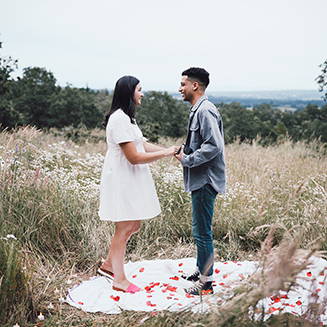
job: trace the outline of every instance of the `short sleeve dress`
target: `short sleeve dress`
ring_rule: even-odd
[[[108,220],[116,222],[120,221],[139,220],[150,219],[160,214],[161,210],[154,183],[148,164],[132,164],[128,161],[119,144],[126,142],[134,142],[138,152],[145,152],[143,144],[143,136],[141,131],[137,125],[130,122],[130,118],[119,108],[110,117],[106,129],[107,152],[105,158],[101,176],[100,191],[100,198],[99,215],[101,220]]]

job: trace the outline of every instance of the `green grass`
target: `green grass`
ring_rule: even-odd
[[[35,317],[34,313],[42,312],[46,317],[43,326],[138,326],[143,318],[143,326],[216,326],[221,317],[214,313],[207,315],[194,315],[188,312],[178,314],[165,312],[153,316],[143,313],[125,312],[117,317],[98,314],[86,314],[61,303],[58,299],[64,296],[71,283],[75,283],[94,274],[94,266],[106,253],[108,243],[113,232],[113,224],[99,221],[97,214],[98,206],[98,185],[106,146],[104,142],[78,144],[26,127],[11,133],[1,132],[0,137],[0,237],[5,238],[7,234],[14,234],[17,240],[0,240],[1,258],[1,301],[6,302],[8,315],[0,321],[11,326],[15,323],[26,324]],[[217,200],[214,219],[215,251],[216,260],[229,260],[258,259],[261,245],[266,238],[272,225],[277,226],[271,241],[274,245],[279,245],[285,233],[291,236],[301,234],[298,244],[300,248],[310,249],[320,239],[320,250],[327,250],[327,194],[327,162],[323,146],[318,143],[292,143],[286,140],[275,146],[263,147],[256,144],[231,144],[226,147],[226,157],[228,169],[228,193]],[[182,172],[178,162],[173,159],[165,159],[151,165],[163,213],[157,218],[144,223],[140,232],[132,237],[128,245],[127,260],[163,258],[177,258],[194,256],[194,248],[191,233],[191,209],[190,196],[183,191]],[[224,322],[225,326],[274,326],[276,318],[261,323],[244,320],[244,313],[235,313]],[[11,303],[23,293],[20,310]],[[298,325],[294,317],[282,317],[293,325]],[[20,287],[11,289],[9,285],[14,284],[15,277],[19,282]],[[160,140],[166,145],[181,140]]]

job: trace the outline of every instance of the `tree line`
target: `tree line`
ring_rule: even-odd
[[[103,127],[104,115],[109,110],[112,99],[112,93],[107,90],[93,90],[89,88],[77,88],[70,85],[63,87],[58,85],[53,73],[44,68],[36,67],[28,67],[24,69],[21,77],[13,78],[12,74],[17,68],[17,61],[10,57],[6,58],[0,56],[0,129],[11,129],[25,125],[32,125],[42,129],[55,128],[59,129],[68,128],[77,130],[83,128],[87,130]],[[319,139],[323,142],[327,142],[327,105],[321,106],[309,104],[302,110],[294,112],[282,112],[273,108],[268,104],[259,105],[249,110],[237,103],[219,103],[218,106],[223,117],[226,143],[237,141],[251,141],[259,136],[261,144],[270,144],[276,142],[279,138],[287,136],[295,141]],[[146,137],[155,142],[161,137],[185,137],[189,112],[189,106],[165,92],[150,91],[146,93],[141,106],[137,111],[136,119]],[[318,82],[322,85],[326,77],[323,72]]]

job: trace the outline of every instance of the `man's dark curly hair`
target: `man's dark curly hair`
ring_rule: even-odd
[[[196,67],[192,67],[188,69],[184,71],[183,70],[182,76],[189,76],[187,77],[198,82],[204,86],[205,89],[209,84],[209,74],[205,69]]]

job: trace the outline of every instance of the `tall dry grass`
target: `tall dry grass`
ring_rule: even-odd
[[[4,239],[9,234],[15,235],[19,246],[17,250],[24,257],[24,266],[32,277],[23,282],[37,312],[48,313],[47,324],[94,326],[103,316],[85,315],[63,305],[59,301],[71,283],[94,273],[94,265],[106,253],[113,227],[110,223],[100,222],[97,215],[99,179],[106,147],[104,142],[94,143],[90,142],[80,145],[41,132],[32,128],[24,128],[11,133],[4,132],[0,134],[0,235],[0,246],[7,246]],[[226,147],[226,157],[228,168],[228,193],[218,198],[216,205],[214,225],[216,260],[255,258],[272,225],[279,226],[271,239],[272,246],[280,244],[284,234],[301,234],[296,246],[309,249],[320,239],[322,249],[326,250],[327,228],[326,216],[327,208],[327,162],[323,147],[318,143],[292,143],[287,140],[275,146],[263,147],[256,144],[231,144]],[[141,231],[132,238],[128,246],[128,259],[133,260],[157,258],[176,258],[194,255],[190,219],[191,213],[190,196],[183,191],[182,174],[179,164],[173,159],[166,159],[151,165],[162,208],[162,214],[157,218],[143,224]],[[191,320],[214,326],[209,317],[200,316],[195,318],[189,313],[182,314],[180,320],[174,314],[166,313],[144,320],[143,324],[150,326],[166,326],[172,320],[179,326],[186,326]],[[118,322],[116,318],[111,322],[106,316],[106,326],[133,326],[145,318],[144,314],[124,313]],[[15,322],[15,308],[11,307],[11,313],[10,324]],[[226,324],[235,319],[235,315],[226,319]],[[166,144],[180,141],[162,140]],[[2,300],[6,298],[6,293],[1,293]]]

